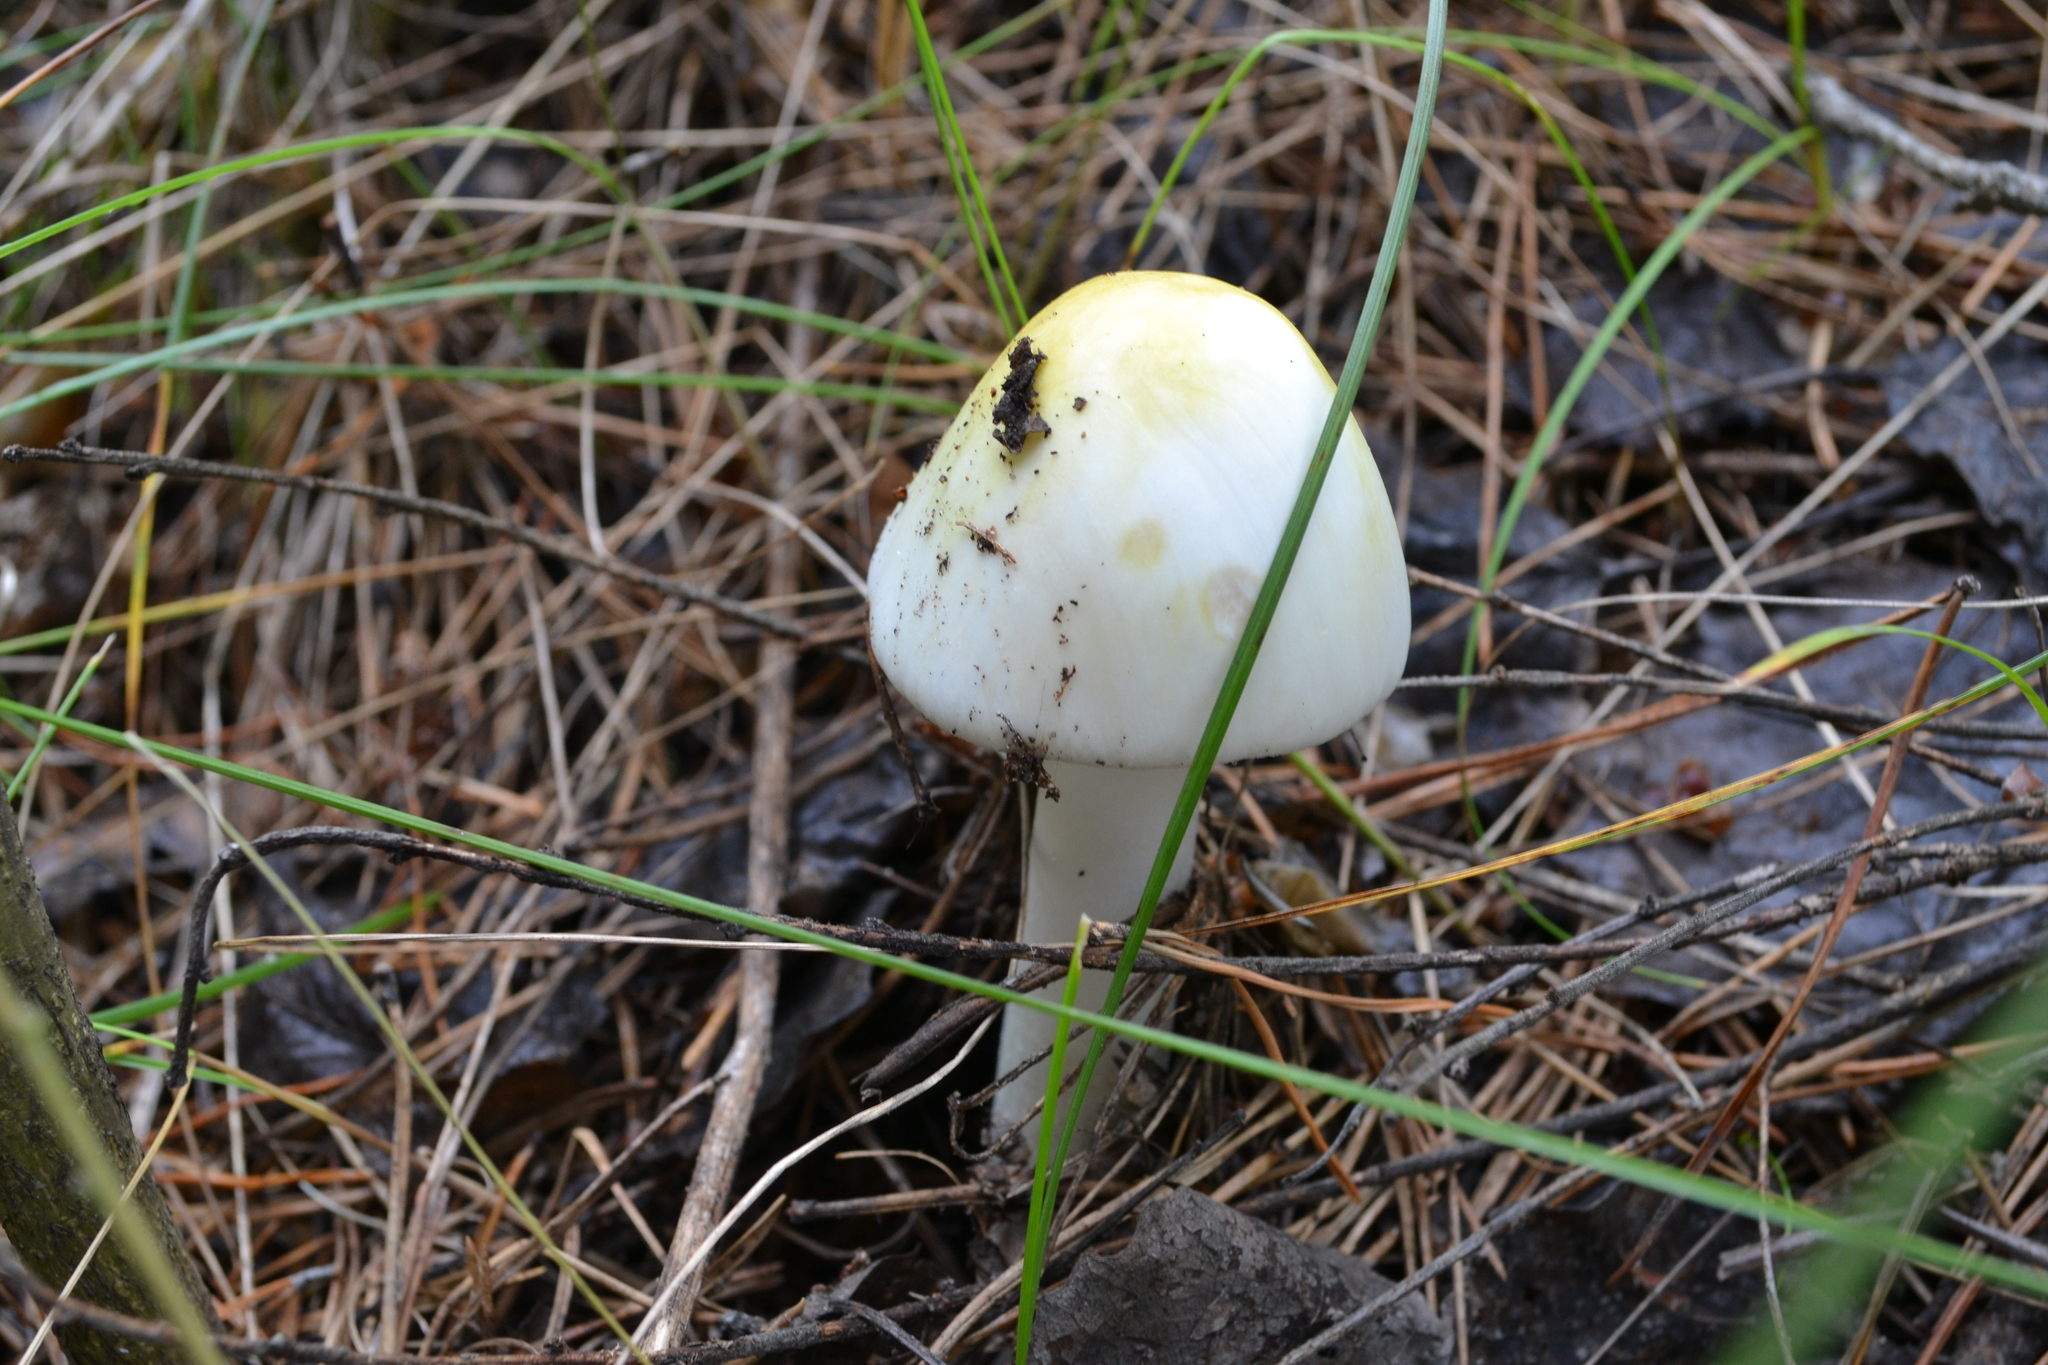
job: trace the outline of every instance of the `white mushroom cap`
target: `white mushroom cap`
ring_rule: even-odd
[[[1284,315],[1253,294],[1199,275],[1135,271],[1098,277],[1062,295],[1027,324],[1015,347],[986,374],[884,528],[869,570],[873,648],[890,679],[929,719],[980,745],[1015,755],[1138,768],[1185,765],[1192,756],[1310,460],[1335,387],[1319,358]],[[1396,526],[1371,453],[1354,420],[1348,423],[1276,617],[1222,748],[1223,760],[1291,751],[1341,732],[1389,695],[1405,664],[1410,606]]]

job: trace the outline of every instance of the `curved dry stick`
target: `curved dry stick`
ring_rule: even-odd
[[[1735,1092],[1727,1099],[1714,1126],[1690,1158],[1685,1169],[1695,1175],[1705,1170],[1747,1109],[1758,1088],[1770,1070],[1821,975],[1854,904],[1872,855],[1868,851],[1858,854],[1849,866],[1836,902],[1808,968],[1788,1006],[1781,1012],[1777,1025]],[[1936,665],[1964,598],[1978,589],[1974,579],[1959,579],[1949,594],[1941,619],[1926,647],[1902,708],[1908,714],[1923,708]],[[1893,738],[1864,830],[1865,843],[1880,834],[1910,745],[1910,731],[1901,731]],[[1674,1198],[1663,1199],[1638,1241],[1608,1283],[1613,1284],[1633,1270],[1653,1244],[1680,1202]]]

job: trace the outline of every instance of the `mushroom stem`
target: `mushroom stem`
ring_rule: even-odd
[[[1021,941],[1037,944],[1071,945],[1084,912],[1101,921],[1123,920],[1134,912],[1153,864],[1161,837],[1185,776],[1185,768],[1127,769],[1047,760],[1045,770],[1060,792],[1060,800],[1040,799],[1037,803],[1029,852]],[[1061,1020],[1014,1004],[1005,1008],[998,1054],[998,1076],[1051,1045]],[[1047,1065],[1043,1060],[997,1094],[993,1106],[994,1131],[999,1134],[1018,1123],[1046,1093]],[[1098,1011],[1106,997],[1111,973],[1091,970],[1083,974],[1075,1004],[1082,1009]],[[1181,886],[1191,870],[1194,844],[1192,822],[1176,854],[1167,890]],[[1101,1067],[1082,1110],[1082,1124],[1091,1124],[1109,1087],[1112,1071]],[[1040,1129],[1034,1122],[1021,1134],[1035,1152]],[[1057,1001],[1062,993],[1059,982],[1038,992]]]

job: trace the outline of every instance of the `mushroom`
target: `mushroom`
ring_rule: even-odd
[[[1327,370],[1283,314],[1249,292],[1193,274],[1130,271],[1084,282],[1043,309],[978,384],[882,531],[869,570],[871,644],[890,681],[936,726],[1004,755],[1007,771],[1040,787],[1028,850],[1021,938],[1032,943],[1071,945],[1083,914],[1119,920],[1135,910],[1172,808],[1304,476],[1335,389]],[[1341,734],[1389,695],[1405,664],[1410,605],[1396,524],[1370,451],[1354,420],[1347,424],[1292,575],[1222,747],[1222,762],[1290,751]],[[1014,1005],[1003,1018],[998,1075],[1050,1044],[1057,1019]],[[1020,1120],[1045,1090],[1043,1062],[997,1094],[997,1132]],[[1086,973],[1077,1004],[1095,1010],[1106,996],[1108,973]],[[1178,850],[1168,890],[1184,884],[1192,867],[1192,828]]]

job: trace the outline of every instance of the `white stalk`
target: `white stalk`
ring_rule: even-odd
[[[1057,802],[1041,797],[1036,805],[1029,851],[1021,941],[1042,945],[1071,946],[1083,913],[1101,921],[1122,922],[1134,912],[1153,864],[1160,839],[1185,776],[1185,768],[1124,769],[1047,760],[1045,770],[1062,795]],[[1050,1046],[1063,1020],[1013,1004],[1005,1008],[997,1062],[999,1076]],[[999,1134],[1022,1120],[1045,1095],[1048,1063],[1041,1061],[997,1094],[993,1108],[993,1131]],[[1084,1010],[1099,1011],[1113,974],[1089,969],[1083,974],[1075,1004]],[[1084,1103],[1081,1123],[1091,1125],[1112,1081],[1114,1070],[1103,1064]],[[1192,821],[1177,853],[1166,889],[1170,892],[1185,882],[1191,869],[1194,845]],[[1035,1152],[1040,1128],[1032,1122],[1021,1134]],[[1037,994],[1057,1001],[1062,983],[1055,981]],[[1078,1041],[1068,1055],[1071,1071],[1086,1047]]]

